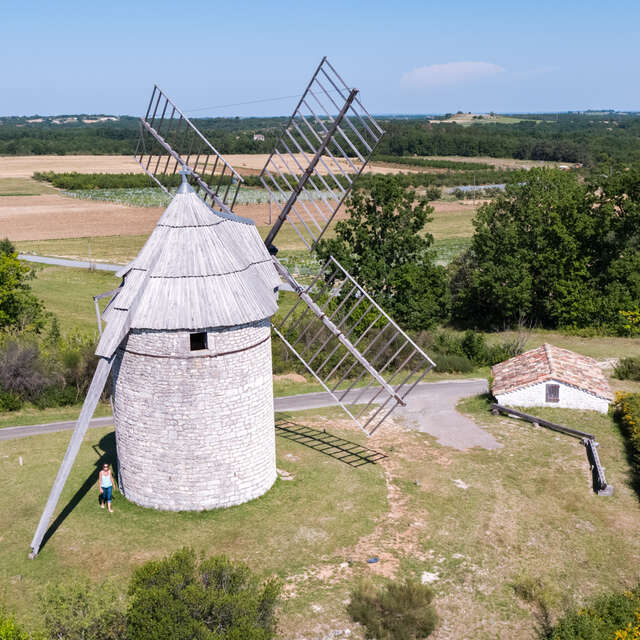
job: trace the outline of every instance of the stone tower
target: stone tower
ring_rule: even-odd
[[[202,510],[239,504],[264,494],[276,479],[270,319],[277,307],[277,289],[280,284],[270,257],[252,221],[211,210],[184,180],[182,185],[137,257],[118,274],[124,278],[122,288],[105,310],[106,328],[96,354],[113,354],[123,317],[130,317],[127,335],[117,346],[113,367],[113,405],[121,490],[128,499],[142,506],[166,510]]]

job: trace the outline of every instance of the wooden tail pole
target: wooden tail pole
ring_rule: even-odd
[[[112,359],[100,358],[80,414],[63,460],[52,488],[31,544],[30,558],[35,558],[37,555],[67,479],[89,424],[106,383],[112,366]]]

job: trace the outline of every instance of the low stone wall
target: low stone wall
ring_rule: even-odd
[[[128,499],[142,506],[168,510],[201,510],[238,504],[263,495],[276,479],[272,369],[269,319],[239,327],[207,329],[208,349],[190,352],[190,331],[132,330],[118,351],[113,369],[114,389],[114,415],[122,492]]]

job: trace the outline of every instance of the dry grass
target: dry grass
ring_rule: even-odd
[[[363,578],[420,577],[424,571],[435,574],[436,605],[441,621],[435,640],[455,638],[536,638],[534,612],[517,597],[514,586],[525,577],[539,578],[559,595],[553,614],[559,613],[564,595],[577,601],[609,589],[620,589],[636,580],[640,557],[640,504],[630,485],[630,475],[622,439],[609,417],[589,412],[542,410],[546,418],[596,433],[608,479],[615,487],[614,497],[594,496],[584,448],[575,440],[502,417],[491,416],[483,399],[464,400],[462,409],[486,427],[505,447],[501,449],[460,451],[438,446],[430,436],[388,425],[366,443],[389,456],[376,467],[354,469],[296,443],[278,438],[278,466],[293,474],[295,481],[280,482],[263,498],[232,509],[201,514],[160,513],[134,507],[116,495],[116,514],[108,521],[98,509],[93,491],[83,497],[35,563],[26,559],[28,542],[48,490],[41,480],[50,476],[62,455],[68,433],[0,443],[0,486],[3,529],[0,545],[0,593],[21,618],[35,619],[33,601],[41,586],[53,577],[65,583],[86,575],[95,580],[109,575],[123,586],[133,566],[189,543],[209,553],[222,552],[246,561],[265,573],[276,572],[284,579],[286,596],[281,613],[281,638],[318,637],[335,629],[352,628],[354,638],[362,637],[346,616],[345,605],[350,590]],[[100,453],[100,439],[108,430],[91,430],[63,499],[64,504],[94,468]],[[355,441],[363,439],[354,427],[325,410],[294,417],[296,421],[331,431]],[[379,563],[367,564],[370,556],[378,556]],[[22,454],[24,467],[16,462]]]
[[[0,156],[0,178],[31,178],[34,172],[52,171],[57,172],[99,173],[143,173],[143,171],[135,160],[130,156],[82,155],[67,155],[63,156],[51,155],[43,155],[39,156]]]
[[[146,560],[159,557],[185,545],[190,545],[209,554],[222,553],[247,562],[262,574],[277,573],[286,580],[320,563],[337,563],[343,549],[350,548],[371,531],[386,508],[386,493],[381,467],[371,465],[355,468],[285,439],[278,438],[278,468],[286,470],[295,478],[291,481],[280,481],[263,497],[238,507],[199,513],[164,513],[135,506],[116,494],[114,501],[115,515],[109,516],[98,508],[95,482],[88,493],[82,493],[83,482],[95,475],[96,465],[103,454],[113,457],[113,436],[110,429],[90,429],[62,497],[60,509],[76,497],[77,504],[35,561],[27,559],[30,539],[49,490],[49,478],[54,475],[69,438],[69,432],[0,442],[0,490],[3,494],[0,517],[3,523],[0,541],[0,599],[21,618],[34,623],[38,621],[37,596],[44,585],[52,581],[68,583],[86,576],[93,580],[113,579],[124,589],[132,569]],[[288,628],[309,595],[303,586],[299,600],[289,600],[284,604],[283,627]],[[341,422],[323,418],[322,423],[334,432],[342,434]],[[333,410],[313,414],[316,421]],[[315,621],[305,616],[305,625],[315,626]]]
[[[29,240],[39,240],[57,238],[76,238],[94,236],[122,235],[151,233],[162,211],[158,208],[131,207],[122,205],[64,197],[56,193],[35,196],[8,196],[0,198],[0,237],[7,237],[12,241]]]
[[[26,178],[0,178],[0,197],[13,196],[30,196],[57,192],[54,188],[44,183]]]
[[[57,172],[99,173],[144,173],[132,156],[118,156],[98,155],[94,156],[80,155],[52,156],[43,155],[41,156],[0,156],[0,178],[30,178],[34,172],[52,171]],[[270,154],[229,154],[224,157],[241,175],[255,175],[260,173]],[[379,167],[375,165],[366,170],[375,173],[397,173],[400,169],[393,167]],[[403,171],[411,171],[411,168],[404,168]],[[327,157],[327,162],[333,162]],[[345,160],[342,165],[347,166]]]

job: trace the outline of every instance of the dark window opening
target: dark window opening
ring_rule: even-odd
[[[207,349],[207,332],[200,332],[196,333],[190,333],[190,350],[193,351],[199,350],[203,350]]]
[[[559,390],[560,388],[558,384],[546,384],[546,402],[559,402]]]

